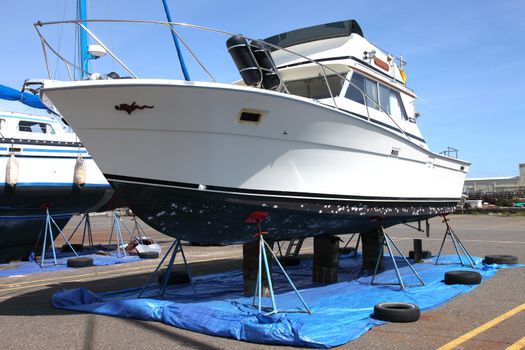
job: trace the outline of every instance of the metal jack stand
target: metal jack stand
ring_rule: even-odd
[[[360,242],[361,238],[361,234],[359,233],[353,233],[349,240],[346,243],[342,249],[343,250],[347,248],[353,239],[356,234],[358,235],[356,244],[354,248],[354,250],[353,257],[356,258],[358,254],[358,249]]]
[[[418,274],[413,267],[408,261],[404,255],[390,237],[384,230],[383,226],[380,226],[382,237],[382,243],[380,251],[376,261],[376,265],[374,271],[373,277],[372,278],[371,285],[399,285],[402,291],[406,291],[405,286],[424,286],[425,284],[421,277]],[[378,270],[381,257],[384,255],[384,249],[385,245],[392,260],[397,278],[399,283],[386,283],[374,282]],[[420,284],[406,284],[404,283],[391,248],[390,244],[394,246],[398,253],[404,260],[414,274],[420,282]]]
[[[286,313],[284,312],[293,313],[306,313],[310,314],[312,313],[303,299],[292,281],[270,246],[266,242],[263,236],[269,233],[265,232],[262,232],[261,225],[261,221],[270,214],[266,212],[254,212],[244,221],[247,223],[256,223],[259,231],[254,237],[259,237],[259,246],[258,269],[255,292],[253,299],[253,306],[258,308],[259,313],[261,313],[263,309],[271,311],[264,315],[269,315],[277,313]],[[304,306],[305,310],[278,310],[276,304],[270,272],[270,268],[267,257],[266,248],[270,252],[289,283]],[[264,263],[267,280],[272,303],[272,307],[262,307],[262,265]],[[258,298],[258,303],[255,302]]]
[[[141,226],[138,221],[138,219],[134,213],[132,215],[132,219],[131,219],[134,223],[133,230],[131,231],[131,235],[135,237],[139,237],[140,241],[141,240],[143,239],[141,238],[146,236],[146,234],[144,230]]]
[[[82,218],[75,228],[71,234],[68,239],[69,242],[82,224],[83,223],[84,223],[82,239],[82,246],[84,246],[86,235],[87,234],[88,243],[92,251],[94,250],[94,246],[93,241],[90,217],[89,213],[84,213]]]
[[[108,252],[109,252],[111,243],[112,241],[113,233],[115,230],[115,236],[117,247],[117,257],[127,256],[124,246],[124,242],[122,234],[121,225],[121,219],[116,210],[113,210],[113,218],[112,227],[109,239],[108,246]],[[142,243],[142,239],[135,236],[133,234],[122,220],[122,224],[132,239],[138,241],[136,242]],[[121,252],[122,249],[122,254]]]
[[[60,228],[50,214],[48,208],[46,208],[46,214],[44,234],[44,238],[41,257],[40,267],[44,267],[45,259],[45,253],[46,249],[47,239],[49,237],[51,243],[54,262],[55,265],[57,265],[56,251],[54,242],[53,231],[53,225],[54,225],[71,249],[74,254],[78,256],[77,252],[74,249]]]
[[[447,236],[451,236],[452,243],[462,266],[468,266],[463,261],[460,251],[463,252],[469,265],[475,270],[475,263],[467,250],[463,244],[459,237],[454,231],[449,223],[449,219],[445,216],[447,215],[442,215],[446,228],[445,234],[442,241],[439,252],[436,259],[435,265],[437,265],[442,252],[443,247]]]
[[[171,274],[176,256],[179,251],[182,256],[186,272],[188,275],[195,295],[197,294],[195,286],[193,280],[181,243],[180,239],[175,239],[175,240],[159,263],[154,272],[150,276],[147,282],[143,287],[137,298],[140,298],[145,290],[150,285],[152,280],[157,274],[160,268],[167,257],[171,252],[171,256],[162,280],[160,284],[160,293],[161,297],[164,297],[165,291]]]

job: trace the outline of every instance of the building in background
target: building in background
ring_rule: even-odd
[[[464,192],[468,194],[475,193],[489,193],[512,192],[518,192],[525,191],[525,163],[519,164],[519,176],[509,177],[474,178],[466,179],[464,185]]]

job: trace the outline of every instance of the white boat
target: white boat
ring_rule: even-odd
[[[38,246],[37,241],[43,227],[47,209],[59,226],[63,227],[74,214],[96,211],[103,207],[112,197],[113,191],[93,160],[74,132],[57,117],[36,115],[6,111],[0,111],[0,211],[0,262],[28,256]],[[83,168],[79,163],[84,162]]]
[[[414,93],[404,85],[404,74],[395,58],[366,40],[356,21],[342,21],[291,31],[260,41],[238,35],[228,41],[228,46],[245,82],[227,83],[154,79],[100,79],[100,73],[82,81],[40,80],[42,95],[53,103],[78,132],[111,184],[141,219],[160,232],[193,242],[230,244],[249,241],[257,230],[244,220],[255,214],[265,217],[262,227],[275,239],[376,230],[379,222],[385,227],[403,222],[417,221],[452,211],[460,198],[469,163],[431,152],[418,128]],[[171,23],[172,28],[179,27],[209,30],[203,27]],[[114,56],[94,34],[89,32],[92,39]],[[39,28],[49,24],[37,23],[37,29],[42,36]],[[135,73],[123,65],[131,76]]]

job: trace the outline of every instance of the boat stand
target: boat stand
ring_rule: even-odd
[[[269,233],[261,231],[261,219],[255,218],[259,231],[254,237],[259,237],[258,271],[256,285],[253,301],[253,306],[258,308],[260,314],[263,309],[270,311],[264,315],[269,315],[279,313],[306,313],[310,314],[312,313],[282,265],[270,246],[267,243],[263,237]],[[269,262],[268,261],[266,250],[270,252],[281,270],[284,274],[288,282],[292,287],[305,309],[291,310],[278,310],[277,307],[271,278]],[[272,307],[266,307],[262,306],[262,266],[264,262],[265,271],[272,303]],[[246,222],[250,223],[251,222],[248,218]]]
[[[476,264],[471,256],[463,244],[459,237],[455,232],[449,223],[449,220],[446,215],[442,215],[443,219],[443,224],[444,222],[446,226],[446,230],[439,250],[438,256],[437,254],[435,265],[438,265],[439,259],[441,255],[443,247],[447,237],[450,236],[453,245],[460,262],[461,266],[469,266],[474,269]],[[464,263],[461,252],[464,254],[468,264]],[[445,265],[442,262],[441,265]]]
[[[184,253],[180,239],[175,239],[175,240],[161,260],[153,273],[151,273],[146,284],[143,287],[138,296],[139,299],[144,292],[149,286],[167,257],[171,254],[171,256],[162,280],[160,284],[160,296],[164,297],[165,292],[173,267],[177,253],[181,253],[183,260],[185,269],[190,279],[191,284],[195,295],[197,294],[192,275]]]
[[[382,237],[382,242],[378,257],[377,258],[373,276],[372,278],[371,285],[400,285],[401,290],[405,291],[407,286],[424,286],[425,284],[423,280],[408,261],[404,255],[390,237],[384,230],[383,226],[381,224],[380,229]],[[384,253],[384,247],[386,247],[388,251],[389,255],[392,260],[397,278],[399,283],[389,283],[375,282],[375,280],[379,266],[380,260]],[[418,279],[421,282],[418,284],[405,284],[402,277],[396,262],[395,257],[392,250],[391,245],[395,248],[399,255],[402,257],[413,273]]]
[[[124,245],[125,243],[123,239],[121,225],[123,225],[126,230],[133,240],[135,240],[140,243],[142,243],[142,239],[135,236],[133,234],[128,228],[124,222],[121,223],[121,218],[118,214],[116,209],[113,212],[113,218],[112,227],[108,243],[108,252],[109,252],[113,236],[113,232],[115,232],[115,237],[117,248],[117,257],[122,257],[127,255]]]
[[[357,238],[356,244],[354,248],[354,250],[353,257],[356,258],[358,254],[358,249],[360,242],[361,238],[361,234],[359,233],[353,233],[350,238],[346,243],[342,249],[343,250],[347,248],[350,244],[355,236],[356,235],[358,235]]]
[[[141,225],[139,223],[138,219],[134,213],[132,215],[132,219],[131,219],[134,223],[133,230],[131,231],[131,235],[136,238],[137,236],[141,241],[142,239],[142,237],[146,237],[146,233],[145,232]]]
[[[82,241],[81,245],[84,246],[85,240],[87,235],[87,237],[89,246],[92,252],[93,250],[94,252],[94,247],[93,240],[91,224],[90,219],[90,214],[88,213],[82,213],[83,217],[82,218],[75,228],[71,234],[68,239],[68,241],[71,241],[72,237],[73,237],[81,225],[84,223],[83,230]]]
[[[55,243],[54,245],[53,228],[53,224],[69,246],[73,253],[78,257],[77,253],[72,246],[67,238],[62,231],[53,218],[50,214],[48,208],[46,208],[46,213],[44,235],[43,244],[40,265],[39,263],[40,267],[44,267],[45,261],[45,256],[47,241],[48,236],[51,243],[54,262],[54,265],[58,265],[57,261]]]

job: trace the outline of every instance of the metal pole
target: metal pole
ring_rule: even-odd
[[[151,281],[158,271],[164,262],[167,257],[175,246],[177,240],[175,240],[170,247],[157,266],[154,272],[150,274],[149,278],[147,282],[143,287],[137,298],[140,298],[142,295],[145,289],[150,285]]]
[[[172,36],[176,49],[180,64],[185,80],[188,81],[190,80],[190,77],[186,67],[185,64],[180,47],[179,42],[176,35],[171,31]],[[164,9],[165,11],[168,22],[172,22],[171,16],[169,10],[166,0],[162,0]]]
[[[273,310],[268,314],[276,313],[277,309],[275,299],[271,277],[266,251],[265,242],[265,241],[261,234],[260,239],[260,243],[262,246],[262,252],[264,260],[265,269],[268,282],[268,285],[272,303]]]
[[[405,291],[405,287],[401,276],[396,262],[387,237],[388,237],[384,231],[382,230],[384,241],[386,244],[388,252],[393,262],[394,267],[400,286],[403,291]]]
[[[179,244],[179,249],[183,258],[185,269],[190,279],[190,283],[191,283],[195,296],[197,294],[195,285],[194,284],[192,275],[188,265],[186,257],[181,244]]]
[[[374,284],[375,276],[376,278],[377,271],[379,267],[381,257],[384,256],[384,237],[383,235],[381,244],[381,248],[379,251],[378,258],[377,256],[374,272],[372,277],[371,284]]]
[[[258,268],[257,284],[258,292],[258,309],[259,313],[261,312],[262,294],[262,253],[261,249],[265,249],[264,248],[261,242],[261,237],[260,235],[259,242],[259,247]]]
[[[174,249],[171,257],[166,270],[163,277],[160,292],[160,294],[163,298],[165,291],[166,287],[173,268],[174,261],[180,245],[180,240],[176,239],[175,243],[175,247]]]
[[[60,228],[56,223],[54,219],[50,216],[50,220],[55,226],[70,248],[75,255],[75,256],[79,257],[77,253],[68,240],[63,232]],[[54,242],[53,243],[53,250],[55,258],[55,265],[56,263],[56,258]],[[52,240],[52,236],[51,234],[51,238]]]
[[[458,247],[456,243],[454,238],[451,233],[450,228],[447,227],[447,234],[451,236],[451,240],[456,252],[459,259],[461,265],[464,265],[463,261],[461,257],[461,255],[458,249]]]
[[[272,250],[270,250],[275,258],[278,265],[283,272],[285,276],[289,283],[292,287],[306,309],[307,313],[311,314],[312,313],[306,303],[303,299],[296,287],[287,273],[284,268],[275,255]],[[271,249],[269,245],[265,242],[264,242],[268,248],[269,249]]]
[[[87,34],[85,30],[80,25],[79,32],[79,42],[80,60],[80,64],[82,71],[82,79],[84,79],[88,76],[89,72],[89,66],[88,62],[91,57],[88,52],[88,47]],[[85,20],[87,17],[86,0],[78,0],[78,16],[80,20]],[[87,26],[86,22],[80,23],[84,26]]]
[[[55,248],[53,236],[52,231],[51,220],[50,215],[48,209],[46,209],[47,218],[48,222],[49,234],[52,247],[53,256],[55,265],[57,265],[56,253]]]
[[[437,265],[442,252],[443,247],[447,236],[448,234],[448,230],[447,230],[443,238],[438,254],[436,258],[435,266],[436,265]]]
[[[42,250],[41,259],[41,264],[40,262],[41,267],[43,267],[45,260],[45,253],[47,242],[48,223],[47,214],[47,208],[46,210],[45,229],[44,234],[44,238]]]
[[[453,236],[456,240],[459,246],[464,253],[466,257],[469,261],[472,268],[475,268],[475,263],[471,256],[464,246],[458,235],[452,230],[451,231],[451,232]]]
[[[395,243],[390,237],[389,235],[385,233],[385,235],[387,238],[392,244],[399,254],[404,260],[408,265],[409,267],[423,285],[425,285],[424,281],[422,279],[412,266],[408,261],[404,255],[400,250]]]

